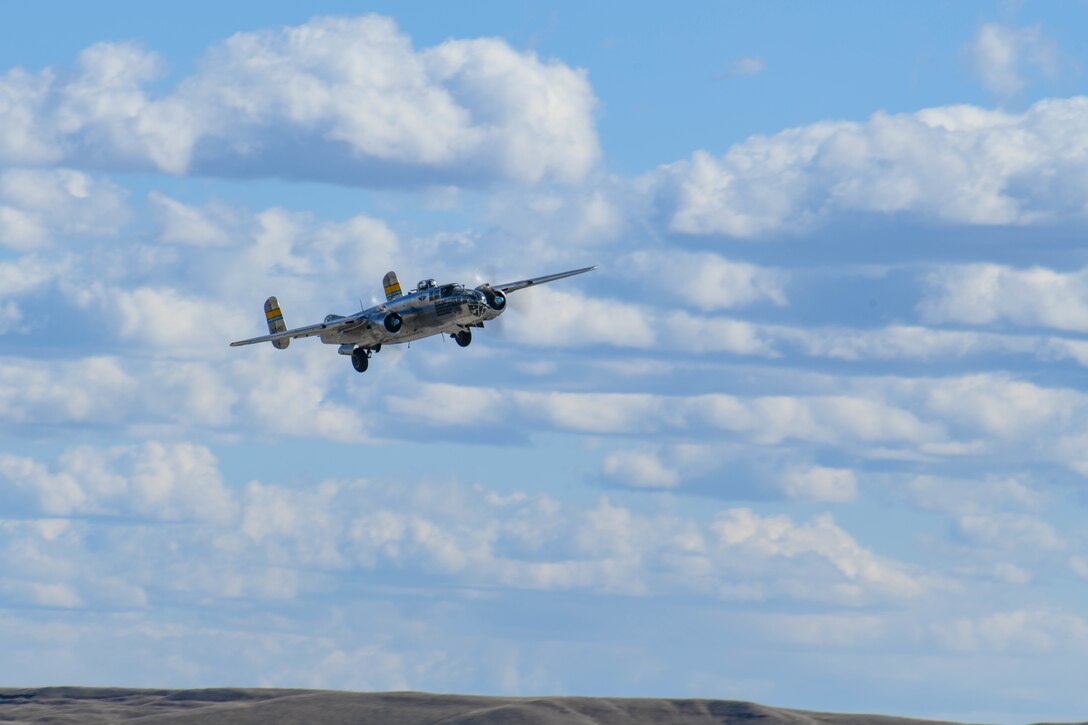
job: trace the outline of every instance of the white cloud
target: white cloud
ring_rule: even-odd
[[[712,528],[721,542],[738,555],[746,558],[745,568],[750,570],[761,565],[771,565],[775,562],[787,562],[791,576],[781,583],[792,593],[806,591],[811,596],[850,602],[861,601],[876,593],[897,598],[916,596],[926,590],[926,585],[899,564],[879,557],[862,547],[847,533],[835,525],[831,517],[825,513],[807,523],[796,524],[787,516],[772,516],[762,517],[748,509],[731,509],[719,514]],[[818,573],[822,567],[828,567],[838,575],[838,580],[822,595],[816,591],[809,577],[822,578]]]
[[[344,372],[344,358],[318,350],[291,356],[269,348],[229,362],[178,361],[167,355],[164,359],[97,357],[60,361],[32,361],[0,357],[0,419],[13,433],[31,425],[40,427],[81,425],[91,429],[124,430],[143,437],[160,437],[195,428],[229,433],[233,426],[288,436],[354,442],[367,441],[374,424],[361,414],[360,403],[367,404],[367,391],[344,390],[337,384]],[[278,363],[268,364],[274,354]]]
[[[1033,578],[1029,572],[1022,568],[1009,562],[1000,562],[993,567],[993,575],[995,579],[1001,582],[1018,586],[1024,585],[1030,583]]]
[[[982,652],[1027,655],[1047,654],[1059,649],[1073,648],[1079,652],[1088,640],[1088,623],[1078,616],[1050,610],[1019,609],[1000,612],[977,618],[963,618],[933,625],[932,630],[938,642],[950,650],[962,652]]]
[[[1065,273],[1041,267],[1019,269],[997,264],[973,264],[943,267],[932,272],[927,279],[929,290],[919,308],[925,318],[935,322],[956,322],[983,325],[1007,322],[1019,325],[1047,327],[1081,332],[1088,331],[1088,270]]]
[[[621,347],[649,348],[655,344],[658,332],[648,313],[640,306],[608,299],[591,298],[576,292],[546,287],[540,287],[517,293],[504,317],[511,318],[504,328],[505,335],[515,342],[540,346],[561,346],[610,344]]]
[[[805,355],[852,361],[909,359],[916,360],[956,359],[988,353],[1025,354],[1049,355],[1050,341],[1028,337],[1019,337],[970,331],[948,330],[912,325],[893,325],[874,329],[855,329],[836,327],[807,328],[803,327],[765,326],[761,332],[771,339],[797,345]]]
[[[684,302],[692,304],[702,311],[737,308],[765,300],[779,306],[786,305],[785,274],[777,270],[729,260],[712,253],[693,253],[676,250],[637,251],[619,263],[621,267],[639,275],[645,283],[656,288],[661,296],[682,296]]]
[[[5,302],[0,302],[0,334],[5,334],[16,328],[23,319],[22,311],[14,302],[9,301]]]
[[[439,423],[453,424],[462,419],[434,404],[443,399],[459,401],[447,409],[488,410],[493,416],[520,415],[563,430],[605,434],[641,434],[688,431],[712,434],[729,431],[760,444],[773,445],[789,439],[839,445],[870,444],[880,441],[898,441],[918,444],[943,441],[941,425],[923,421],[913,413],[890,402],[860,395],[766,396],[746,397],[712,394],[685,397],[632,393],[547,392],[425,384],[413,387],[409,394],[387,397],[387,405],[398,414]]]
[[[872,555],[824,516],[800,525],[785,517],[762,518],[745,509],[726,510],[710,526],[668,515],[646,516],[603,499],[594,507],[570,511],[548,498],[522,495],[500,497],[485,489],[444,484],[440,498],[424,483],[391,498],[372,486],[361,482],[356,484],[326,484],[304,496],[278,487],[250,487],[245,534],[277,557],[279,564],[343,568],[354,562],[367,568],[399,567],[422,568],[470,582],[534,589],[585,589],[634,595],[654,594],[675,587],[714,596],[739,586],[768,595],[851,603],[891,596],[916,596],[929,585],[897,563]],[[830,564],[825,568],[798,565],[810,557]]]
[[[322,438],[333,441],[358,443],[368,439],[374,426],[351,401],[333,388],[337,373],[344,373],[344,359],[325,350],[303,356],[295,363],[269,365],[261,352],[233,364],[231,378],[241,399],[239,404],[243,418],[252,421],[264,429],[288,436]],[[264,350],[264,354],[283,354],[279,351]]]
[[[148,196],[148,200],[162,227],[161,240],[166,243],[200,246],[220,246],[228,244],[232,238],[229,231],[224,228],[224,221],[229,222],[229,210],[217,205],[202,209],[177,201],[157,191],[152,191]]]
[[[699,150],[689,159],[660,168],[646,179],[671,231],[688,234],[723,235],[745,238],[809,231],[817,226],[857,214],[906,215],[958,225],[1024,225],[1085,216],[1086,156],[1078,150],[1087,146],[1088,98],[1041,100],[1019,115],[966,106],[931,108],[910,114],[876,114],[865,122],[823,122],[783,131],[773,136],[755,136],[733,147],[721,158]]]
[[[5,246],[18,250],[27,250],[45,246],[49,240],[48,232],[38,220],[21,210],[8,207],[0,207],[0,240]]]
[[[1078,576],[1082,578],[1088,579],[1088,560],[1080,556],[1071,556],[1068,561],[1069,568]]]
[[[4,122],[0,126],[0,157],[10,164],[52,164],[60,162],[64,155],[62,149],[46,134],[42,133],[39,117],[50,100],[50,91],[57,74],[48,70],[38,74],[32,74],[21,68],[15,68],[0,77],[0,118]]]
[[[131,403],[136,383],[116,358],[92,357],[74,361],[45,364],[39,361],[0,358],[0,418],[10,425],[16,425],[79,422],[115,422],[121,420],[126,409]]]
[[[679,422],[676,408],[669,399],[656,395],[633,393],[541,393],[518,391],[504,391],[506,397],[518,406],[522,414],[539,419],[563,429],[592,433],[647,433],[660,429],[662,425],[674,425]]]
[[[140,346],[167,352],[174,356],[193,356],[202,358],[226,356],[228,343],[249,327],[250,318],[237,309],[206,300],[190,298],[173,289],[141,287],[131,290],[113,288],[99,290],[96,296],[103,314],[112,316],[116,321],[116,328],[120,338],[138,341]]]
[[[697,353],[722,352],[739,355],[776,356],[767,328],[731,318],[697,316],[681,310],[670,312],[650,306],[541,286],[529,292],[519,292],[504,315],[503,332],[506,338],[519,344],[546,347],[566,347],[611,345],[615,347],[649,349],[665,343],[669,348]]]
[[[846,502],[854,500],[857,496],[857,485],[853,470],[816,466],[793,468],[782,475],[781,484],[785,493],[792,497],[817,501],[836,502]]]
[[[1043,496],[1035,488],[1014,477],[1003,477],[987,476],[980,479],[963,479],[929,476],[915,476],[906,484],[905,491],[912,502],[926,510],[948,513],[958,515],[997,511],[1027,512],[1037,512],[1042,508]]]
[[[0,83],[0,158],[11,163],[70,163],[98,168],[156,170],[172,174],[265,175],[373,185],[509,179],[536,181],[548,177],[572,182],[584,176],[600,157],[593,117],[596,101],[583,71],[516,51],[499,39],[451,40],[418,52],[390,19],[372,15],[360,17],[317,18],[298,26],[236,34],[207,52],[197,71],[158,99],[147,88],[164,65],[156,55],[130,43],[99,43],[81,52],[75,73],[8,71]]]
[[[206,447],[184,443],[168,445],[150,441],[140,446],[118,447],[104,450],[85,446],[70,448],[58,457],[55,472],[32,459],[0,453],[0,474],[13,484],[30,492],[39,499],[42,513],[58,516],[89,514],[137,514],[164,520],[187,520],[224,521],[232,519],[234,504],[223,484],[216,459]]]
[[[386,271],[394,268],[402,253],[401,244],[397,236],[383,220],[359,214],[341,223],[324,223],[316,229],[308,246],[323,262],[322,269],[330,273],[338,270],[344,279],[353,282],[352,290],[371,285],[376,289],[380,289],[380,282]]]
[[[888,627],[880,616],[856,614],[771,614],[756,618],[770,639],[794,644],[823,647],[847,647],[879,641],[887,632]]]
[[[796,525],[789,517],[761,517],[746,509],[725,510],[711,523],[667,513],[644,514],[602,498],[596,505],[567,507],[550,498],[453,483],[406,482],[393,487],[361,481],[326,481],[302,486],[249,483],[244,490],[225,484],[212,452],[200,445],[151,443],[110,448],[73,447],[48,466],[28,456],[0,455],[0,476],[33,498],[40,513],[91,518],[34,525],[0,523],[0,561],[12,561],[5,573],[22,581],[63,586],[96,602],[106,595],[92,583],[125,571],[127,584],[111,583],[113,596],[139,604],[142,590],[153,587],[220,597],[293,598],[316,587],[325,590],[333,580],[314,576],[315,571],[390,570],[437,574],[469,585],[548,590],[576,589],[641,596],[681,590],[704,596],[733,596],[741,588],[765,596],[847,603],[919,595],[929,584],[903,566],[868,552],[824,515]],[[134,524],[104,538],[93,535],[107,520],[94,517],[120,515],[191,523],[186,527]],[[94,579],[84,575],[89,561],[100,560]]]
[[[1061,52],[1056,42],[1043,34],[1041,26],[1014,28],[990,22],[981,24],[968,49],[974,69],[985,87],[989,90],[1002,96],[1012,96],[1022,91],[1028,84],[1029,78],[1037,74],[1049,79],[1055,78],[1061,70]]]
[[[841,503],[855,500],[858,492],[856,476],[852,470],[797,463],[757,463],[753,472],[751,460],[744,455],[730,450],[725,442],[718,440],[711,443],[699,444],[684,443],[648,446],[610,451],[602,460],[601,471],[606,478],[621,486],[654,489],[675,489],[683,482],[694,479],[706,484],[711,482],[721,494],[729,495],[734,485],[756,486],[773,495],[798,500]],[[736,471],[739,463],[742,472],[738,478]]]
[[[1062,427],[1083,411],[1088,400],[1083,394],[1072,390],[1056,388],[1046,388],[999,374],[978,374],[936,381],[928,387],[928,407],[950,420],[957,421],[985,435],[1001,439],[1021,439],[1026,435],[1052,427]]]
[[[1061,549],[1065,544],[1055,529],[1048,523],[1037,517],[1019,514],[1005,513],[974,513],[961,515],[956,522],[958,532],[972,543],[1017,551],[1041,549],[1046,550]]]
[[[63,262],[58,263],[35,255],[22,255],[13,261],[6,261],[0,262],[0,297],[13,297],[34,292],[57,277],[67,265]]]
[[[416,385],[415,394],[410,397],[391,396],[385,400],[389,409],[395,413],[440,424],[457,424],[467,419],[476,417],[497,422],[504,419],[508,410],[508,403],[498,391],[486,389],[444,384]]]
[[[766,327],[721,316],[713,317],[695,316],[683,311],[677,311],[655,319],[655,326],[660,328],[671,349],[696,353],[721,352],[739,355],[774,358],[780,356],[773,344],[773,331]]]
[[[922,421],[912,412],[880,399],[852,395],[830,396],[761,396],[748,399],[723,395],[704,395],[691,400],[689,405],[695,419],[723,429],[745,434],[761,444],[776,444],[791,438],[816,442],[844,444],[854,441],[870,445],[879,441],[899,441],[917,443],[940,440],[944,437],[939,426]]]
[[[81,237],[113,236],[130,217],[125,200],[127,192],[108,180],[96,180],[84,173],[65,169],[53,170],[10,169],[0,173],[0,245],[20,251],[32,250],[46,246],[58,235]]]
[[[630,451],[616,451],[606,456],[603,462],[603,473],[625,485],[643,488],[673,488],[679,484],[680,476],[677,471],[665,465],[653,451],[628,450]]]

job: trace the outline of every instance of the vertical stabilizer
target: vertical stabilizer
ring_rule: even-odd
[[[383,277],[383,284],[387,302],[403,295],[402,291],[395,271],[390,271]]]
[[[276,297],[272,296],[267,299],[264,306],[269,333],[273,334],[286,331],[287,328],[284,321],[283,315]],[[272,344],[278,349],[284,349],[288,347],[290,342],[289,338],[272,340]]]

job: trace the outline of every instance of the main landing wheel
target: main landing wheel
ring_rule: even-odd
[[[459,346],[466,347],[471,343],[472,335],[470,330],[462,330],[452,335],[452,336]]]
[[[369,354],[364,348],[356,347],[353,351],[351,357],[352,363],[354,368],[357,372],[361,373],[367,370],[369,362]]]

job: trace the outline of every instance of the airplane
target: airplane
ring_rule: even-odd
[[[496,319],[506,309],[508,293],[595,270],[595,266],[498,285],[484,283],[472,289],[456,283],[438,285],[434,279],[424,279],[405,295],[394,271],[387,272],[383,279],[386,302],[347,316],[328,314],[322,323],[291,329],[286,328],[282,311],[276,297],[268,297],[264,306],[269,335],[231,342],[231,347],[270,342],[277,349],[287,349],[291,339],[318,336],[322,343],[337,345],[339,354],[350,356],[354,369],[361,373],[367,370],[371,356],[380,351],[383,345],[405,343],[438,334],[448,334],[462,347],[467,347],[472,341],[472,328],[483,328],[484,322]]]

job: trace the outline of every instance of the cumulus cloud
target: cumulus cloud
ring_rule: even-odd
[[[761,396],[744,397],[721,394],[678,396],[637,393],[544,392],[447,385],[421,384],[407,394],[394,394],[385,399],[388,408],[401,415],[440,424],[460,421],[431,403],[449,397],[460,402],[453,408],[488,410],[497,415],[517,414],[561,430],[606,434],[643,434],[687,431],[718,435],[725,430],[761,444],[774,445],[790,439],[838,445],[854,443],[871,444],[880,441],[896,441],[916,444],[944,440],[939,423],[927,422],[890,401],[861,395]]]
[[[1002,96],[1012,96],[1022,91],[1028,84],[1031,77],[1055,78],[1061,70],[1061,53],[1057,43],[1042,32],[1041,26],[1014,28],[991,22],[982,24],[968,48],[974,71],[987,89]]]
[[[854,501],[858,492],[855,472],[851,469],[826,467],[809,463],[784,461],[777,455],[770,460],[744,444],[736,451],[721,439],[706,443],[674,443],[610,451],[602,458],[601,471],[605,479],[620,486],[645,489],[675,489],[690,482],[698,483],[700,492],[713,491],[715,495],[727,498],[764,498],[768,497],[834,503]]]
[[[275,176],[362,185],[468,183],[501,179],[536,181],[544,178],[577,181],[596,163],[600,153],[594,125],[595,97],[583,71],[516,51],[499,39],[452,40],[419,51],[388,17],[316,18],[303,25],[236,34],[207,52],[196,72],[159,97],[148,89],[164,65],[157,55],[131,43],[99,43],[81,52],[75,72],[11,70],[0,79],[0,158],[11,163],[55,164],[65,161],[79,166],[229,176]]]
[[[1088,398],[1075,389],[1031,384],[1006,374],[987,373],[931,378],[887,377],[857,377],[847,380],[813,375],[797,382],[810,391],[806,394],[729,395],[720,393],[673,395],[621,392],[583,392],[421,383],[401,388],[383,398],[384,407],[399,418],[422,421],[438,427],[457,427],[457,410],[478,410],[487,420],[519,420],[523,431],[553,431],[642,438],[652,435],[654,447],[639,450],[653,455],[664,471],[674,471],[682,480],[693,471],[667,451],[678,442],[733,441],[774,449],[801,444],[851,452],[866,459],[894,458],[935,464],[940,461],[974,465],[1016,461],[1019,466],[1037,462],[1058,463],[1080,474],[1088,470],[1083,447],[1088,437]],[[850,500],[850,476],[832,471],[819,471],[810,480],[797,479],[790,494],[783,466],[776,466],[779,493],[823,500]],[[624,485],[621,473],[636,471],[635,457],[620,453],[612,462],[608,478]],[[671,483],[673,475],[659,471],[642,482]],[[807,456],[783,462],[808,467]],[[764,466],[759,480],[769,482],[770,468]],[[446,399],[458,401],[453,407],[440,405]]]
[[[999,612],[976,618],[963,618],[933,625],[931,629],[937,641],[949,649],[960,652],[1013,653],[1044,654],[1060,649],[1071,648],[1080,652],[1088,641],[1088,624],[1081,617],[1058,611],[1042,609],[1018,609]]]
[[[619,301],[588,297],[577,292],[547,287],[542,287],[519,293],[506,314],[512,319],[505,329],[507,335],[517,342],[545,346],[561,346],[610,344],[622,347],[648,348],[655,344],[658,332],[645,310],[638,305]]]
[[[159,350],[173,355],[207,357],[223,355],[228,342],[242,330],[247,329],[248,317],[235,308],[201,299],[189,297],[173,289],[142,287],[130,290],[101,287],[89,292],[102,312],[116,320],[116,330],[122,339],[138,340],[140,346]]]
[[[666,466],[653,451],[628,450],[611,452],[603,461],[603,471],[605,475],[632,486],[644,488],[673,488],[680,483],[680,475],[678,471]]]
[[[504,335],[521,344],[549,347],[565,347],[609,345],[622,348],[650,349],[664,343],[671,348],[697,353],[714,352],[771,357],[777,356],[768,333],[759,326],[732,318],[696,316],[683,311],[670,312],[656,307],[541,286],[529,293],[518,293],[505,314]],[[733,294],[710,291],[698,298],[718,305],[724,298],[739,299],[747,293],[741,290]]]
[[[204,209],[180,202],[154,190],[148,196],[148,201],[162,228],[161,239],[164,243],[200,246],[221,246],[230,243],[231,235],[227,227],[231,222],[229,210],[223,206],[213,204]]]
[[[693,253],[676,250],[637,251],[619,263],[622,268],[640,277],[649,286],[653,286],[661,296],[681,296],[683,301],[705,311],[736,308],[762,301],[767,301],[779,306],[786,305],[785,286],[785,274],[781,271],[726,259],[713,253]]]
[[[722,352],[739,355],[773,358],[780,356],[774,344],[774,333],[766,327],[722,316],[713,317],[692,315],[681,310],[659,317],[657,323],[672,349],[701,353]]]
[[[826,647],[831,646],[850,646],[878,641],[886,635],[889,624],[880,616],[857,614],[850,615],[832,614],[776,614],[761,615],[755,619],[771,639],[800,645]]]
[[[206,447],[190,444],[166,444],[151,441],[140,446],[118,447],[104,450],[85,446],[68,449],[58,459],[55,471],[32,459],[8,454],[0,454],[0,474],[12,484],[29,492],[38,499],[43,513],[56,516],[133,514],[167,520],[189,519],[221,521],[231,519],[233,504],[223,484],[216,459]]]
[[[0,173],[0,245],[19,251],[35,250],[46,246],[58,236],[75,237],[114,236],[128,220],[130,215],[125,200],[128,192],[108,180],[95,179],[83,173],[66,169],[50,170],[10,169]]]
[[[781,479],[781,486],[790,497],[819,501],[836,502],[846,502],[854,500],[857,496],[857,484],[853,470],[818,466],[794,468],[785,472]]]
[[[520,494],[502,497],[487,489],[444,486],[440,504],[425,483],[390,498],[366,483],[326,484],[304,496],[278,487],[249,487],[244,534],[266,551],[275,551],[281,565],[382,568],[387,566],[420,568],[474,583],[551,590],[582,589],[639,596],[659,593],[672,585],[710,596],[730,596],[741,588],[759,592],[758,597],[780,596],[852,603],[891,596],[916,596],[929,584],[901,564],[878,557],[863,548],[826,516],[798,524],[786,517],[762,518],[745,509],[726,510],[710,525],[668,516],[646,516],[605,499],[590,507],[571,512],[550,498]],[[826,570],[795,565],[805,558],[826,562]]]
[[[13,297],[34,292],[57,277],[65,265],[64,261],[58,262],[34,255],[22,255],[12,261],[6,261],[0,262],[0,296]]]
[[[977,374],[934,382],[927,391],[927,406],[949,420],[964,424],[968,429],[999,439],[1018,439],[1051,426],[1063,427],[1083,414],[1088,398],[1081,393],[1069,389],[1047,388],[998,374]]]
[[[6,358],[0,359],[0,417],[10,425],[43,425],[51,423],[90,422],[116,422],[122,419],[134,395],[135,380],[116,358],[91,357],[78,360],[46,364],[39,361]]]
[[[24,254],[11,261],[0,262],[0,335],[24,329],[24,311],[17,299],[38,292],[57,279],[69,262],[65,260],[56,261],[44,258],[35,254]]]
[[[905,487],[908,498],[923,509],[960,515],[997,511],[1038,512],[1042,505],[1042,494],[1028,483],[1013,477],[1002,477],[988,476],[980,480],[927,476],[918,476],[911,479]]]
[[[1042,100],[1018,115],[963,105],[927,109],[908,114],[876,114],[863,123],[827,121],[783,131],[773,136],[753,136],[719,157],[698,150],[690,159],[662,167],[646,179],[669,230],[687,234],[753,238],[805,232],[824,224],[861,214],[900,215],[962,225],[1025,225],[1084,218],[1088,139],[1084,119],[1088,117],[1088,98]]]
[[[243,488],[225,484],[213,453],[200,445],[151,443],[102,449],[83,445],[66,450],[50,465],[22,455],[0,454],[0,476],[33,499],[32,512],[62,518],[33,536],[0,526],[0,556],[22,541],[24,560],[12,574],[29,574],[28,583],[73,587],[68,606],[79,606],[78,593],[84,589],[81,564],[106,554],[112,570],[128,570],[130,587],[187,589],[219,597],[252,596],[289,599],[333,580],[314,580],[312,572],[395,570],[438,575],[464,584],[543,590],[582,590],[642,597],[681,589],[702,596],[733,598],[741,590],[761,599],[769,597],[849,603],[919,595],[930,585],[921,574],[866,550],[825,515],[800,523],[783,516],[762,517],[747,509],[725,509],[711,522],[659,513],[645,514],[603,498],[594,505],[569,508],[549,497],[450,483],[407,482],[393,487],[362,481],[326,481],[301,487],[251,482]],[[89,549],[94,527],[104,525],[102,515],[191,522],[185,530],[140,524]],[[186,542],[184,554],[172,543],[180,538]]]
[[[918,307],[927,320],[935,322],[955,322],[984,325],[1006,322],[1018,325],[1045,327],[1082,332],[1088,330],[1088,270],[1060,272],[1039,266],[1021,269],[995,264],[950,265],[936,269],[927,278],[928,289],[926,297]]]
[[[259,351],[253,356],[228,362],[179,361],[168,356],[161,360],[91,357],[54,361],[0,358],[0,425],[15,434],[33,427],[42,429],[78,425],[90,428],[134,431],[142,436],[202,428],[218,432],[239,425],[251,431],[273,432],[280,435],[357,443],[367,440],[373,426],[356,406],[365,396],[346,395],[337,385],[335,372],[344,373],[342,357],[319,354],[277,358],[282,362],[270,367]],[[266,349],[264,355],[277,354]]]
[[[788,516],[760,516],[748,509],[732,509],[720,514],[712,526],[720,541],[748,559],[746,567],[759,566],[760,562],[781,557],[791,561],[790,568],[799,580],[807,579],[807,563],[830,568],[841,576],[841,581],[834,584],[828,598],[855,601],[877,592],[896,597],[916,596],[924,591],[925,585],[901,566],[877,556],[862,547],[844,531],[836,526],[829,515],[823,514],[806,523],[796,525]],[[804,587],[800,580],[789,582],[789,589]]]
[[[1047,522],[1037,517],[1027,515],[1006,513],[964,514],[956,522],[957,530],[964,538],[973,543],[1017,551],[1037,549],[1048,550],[1059,549],[1064,546],[1064,542],[1055,529]]]

